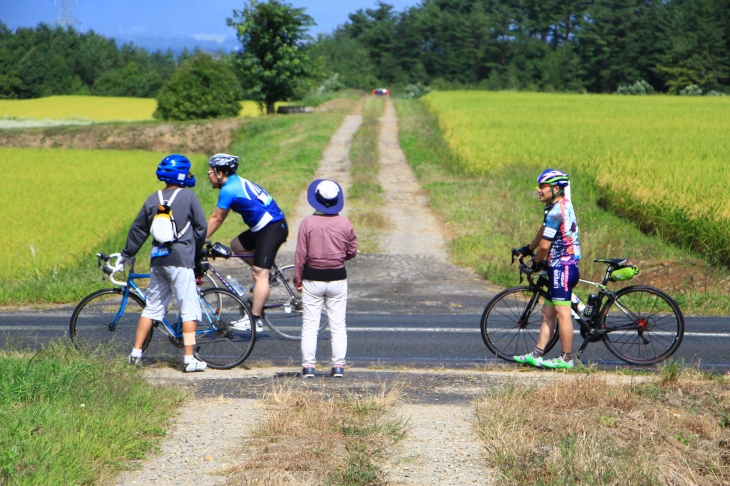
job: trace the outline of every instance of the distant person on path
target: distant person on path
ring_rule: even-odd
[[[252,310],[257,332],[264,331],[261,316],[270,291],[269,276],[280,246],[287,240],[289,230],[284,214],[275,201],[263,188],[252,182],[240,177],[236,173],[239,165],[237,156],[220,153],[210,157],[208,176],[213,188],[220,189],[217,207],[208,220],[207,238],[211,237],[224,221],[231,210],[241,215],[249,229],[240,234],[231,241],[231,248],[234,254],[254,253],[253,259],[243,259],[251,266],[254,284]]]
[[[174,296],[179,302],[184,346],[184,372],[203,371],[208,365],[192,356],[195,343],[196,321],[201,319],[201,310],[198,298],[195,278],[196,258],[204,246],[207,225],[203,209],[196,195],[185,187],[194,187],[197,179],[190,173],[191,163],[184,155],[173,154],[164,158],[158,166],[156,173],[158,179],[166,184],[165,188],[152,194],[148,197],[129,231],[125,248],[117,265],[121,265],[136,255],[152,232],[154,238],[151,255],[149,288],[146,294],[146,305],[138,322],[135,343],[129,358],[129,364],[141,364],[143,344],[152,327],[153,321],[162,321],[166,314],[170,300]],[[159,234],[151,227],[161,205],[169,206],[175,224],[168,227],[172,240],[162,243],[157,240]]]
[[[341,186],[333,180],[319,179],[310,184],[307,195],[308,202],[315,210],[314,214],[303,219],[299,228],[296,248],[294,286],[302,292],[303,322],[301,346],[302,352],[302,378],[314,377],[316,361],[317,338],[323,303],[326,307],[330,328],[332,353],[331,361],[333,377],[343,377],[347,347],[347,337],[345,324],[347,300],[347,275],[344,262],[356,257],[358,245],[356,236],[350,221],[339,213],[345,204]]]
[[[515,362],[553,369],[574,367],[572,356],[573,327],[571,312],[571,301],[572,291],[579,279],[578,262],[581,256],[578,226],[573,206],[570,200],[569,175],[558,170],[546,169],[538,178],[538,195],[541,202],[545,203],[544,222],[533,241],[519,249],[520,257],[534,255],[533,270],[544,269],[546,262],[549,283],[548,296],[542,310],[542,322],[537,346],[532,352],[522,356],[513,356]],[[555,330],[556,316],[562,352],[559,357],[549,360],[543,360],[545,348]]]

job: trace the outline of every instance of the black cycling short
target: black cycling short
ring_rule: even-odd
[[[250,229],[242,233],[237,237],[242,246],[248,251],[254,251],[254,257],[253,262],[254,266],[267,269],[271,269],[280,246],[287,240],[289,230],[286,219],[270,223],[257,232],[252,232]]]

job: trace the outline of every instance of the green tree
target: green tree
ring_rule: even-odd
[[[661,62],[658,68],[670,92],[676,94],[689,85],[694,84],[706,91],[722,89],[721,84],[727,81],[730,76],[730,59],[727,54],[727,45],[723,29],[728,11],[727,6],[720,2],[709,0],[679,0],[672,3],[670,7],[673,12],[671,25],[669,29],[671,44],[662,57]]]
[[[312,39],[306,32],[307,28],[315,24],[313,19],[304,12],[305,8],[296,8],[276,0],[264,2],[249,0],[242,11],[234,10],[233,18],[227,18],[228,25],[236,29],[238,38],[242,45],[242,49],[234,58],[233,62],[244,90],[245,97],[266,106],[267,114],[274,114],[274,102],[301,98],[309,89],[312,81],[319,73],[309,53],[307,42]]]
[[[158,107],[153,116],[158,119],[171,120],[187,120],[232,117],[237,116],[241,109],[240,100],[242,95],[239,83],[235,75],[225,61],[214,59],[200,51],[191,59],[182,64],[173,74],[170,80],[161,90],[157,99]]]
[[[328,76],[339,74],[339,81],[349,88],[362,89],[371,89],[380,83],[374,73],[376,72],[367,50],[356,40],[349,36],[339,28],[332,35],[321,35],[312,50],[312,56],[319,61]]]

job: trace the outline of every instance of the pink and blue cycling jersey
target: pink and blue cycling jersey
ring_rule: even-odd
[[[556,267],[568,265],[576,265],[581,257],[580,241],[578,234],[578,227],[574,209],[570,200],[564,198],[545,208],[544,225],[544,229],[542,238],[553,242],[547,258],[549,267]]]
[[[265,190],[256,184],[240,177],[232,173],[220,191],[217,207],[226,210],[230,209],[241,215],[244,221],[254,233],[260,230],[271,222],[279,221],[285,219],[284,214],[275,201]]]

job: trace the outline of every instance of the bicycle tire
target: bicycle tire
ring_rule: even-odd
[[[206,273],[200,278],[201,282],[198,287],[202,289],[200,290],[205,290],[211,288],[220,288],[218,279],[214,277],[207,273]]]
[[[602,328],[608,331],[603,338],[604,343],[614,356],[628,363],[636,365],[652,365],[667,359],[677,350],[682,341],[684,333],[684,321],[682,313],[678,305],[669,295],[654,287],[637,285],[624,288],[616,292],[616,299],[611,299],[605,303],[601,311],[602,315]],[[641,332],[636,328],[621,330],[610,330],[616,328],[624,327],[632,324],[641,327]],[[626,312],[622,311],[620,307],[624,308]]]
[[[196,334],[196,343],[194,347],[194,354],[197,358],[206,362],[209,367],[216,369],[229,369],[239,365],[245,361],[252,352],[256,339],[255,326],[251,326],[253,319],[250,308],[246,302],[237,295],[226,289],[216,288],[210,288],[202,291],[199,295],[202,317],[197,323]],[[248,318],[248,329],[244,329],[233,327],[236,323]]]
[[[134,345],[138,321],[145,304],[141,298],[133,293],[129,293],[124,311],[115,324],[114,322],[121,307],[123,298],[123,290],[118,289],[102,289],[86,296],[73,311],[69,326],[69,335],[76,348],[80,350],[91,351],[103,346],[113,353],[127,354]],[[147,349],[153,334],[152,329],[143,345],[143,350]]]
[[[532,352],[537,345],[542,318],[540,308],[544,298],[538,292],[532,291],[528,286],[520,286],[507,289],[497,294],[486,306],[481,319],[481,332],[484,343],[493,354],[502,359],[513,362],[513,357],[526,354]],[[554,347],[558,340],[558,333],[554,332],[545,349],[546,354]],[[526,322],[523,326],[520,321]]]
[[[290,304],[292,297],[286,287],[293,292],[296,299],[301,302],[301,293],[294,288],[294,265],[288,265],[278,268],[286,282],[286,286],[281,283],[277,275],[272,275],[270,282],[270,295],[262,316],[267,327],[278,336],[290,340],[301,340],[302,320],[302,310],[300,305],[298,309],[293,305],[289,306],[290,312],[286,312],[285,304]],[[329,323],[326,312],[325,306],[323,306],[318,333],[322,333]]]

